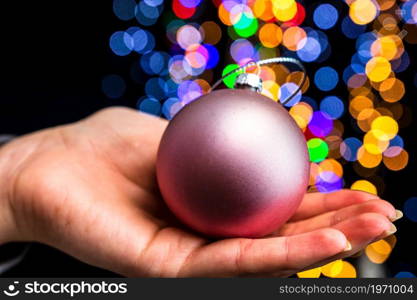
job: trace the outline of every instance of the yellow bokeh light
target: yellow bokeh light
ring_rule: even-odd
[[[362,191],[376,195],[377,195],[377,188],[370,182],[366,180],[359,180],[355,182],[354,182],[351,187],[350,189],[353,190]]]
[[[342,271],[335,277],[340,278],[355,278],[357,277],[357,273],[356,270],[353,265],[346,261],[343,261]]]
[[[263,25],[259,31],[259,39],[263,46],[270,48],[274,48],[278,46],[282,41],[283,34],[281,28],[275,24],[273,23],[268,23]]]
[[[371,125],[373,121],[374,120],[381,115],[378,111],[372,108],[366,108],[362,110],[361,110],[359,114],[357,116],[357,122],[358,126],[362,131],[367,132],[371,129]]]
[[[381,154],[388,148],[389,144],[389,140],[383,139],[379,139],[379,137],[384,136],[384,133],[376,129],[373,129],[366,133],[364,137],[364,143],[363,143],[365,148],[369,153],[374,154],[376,155]]]
[[[360,112],[364,110],[365,109],[369,109],[373,108],[373,101],[367,97],[365,96],[359,95],[361,96],[357,96],[352,99],[349,104],[349,111],[352,116],[352,117],[357,118]]]
[[[295,0],[272,0],[273,8],[272,6],[273,12],[273,13],[277,19],[278,20],[284,22],[288,21],[294,18],[297,12],[297,5]]]
[[[254,16],[264,21],[268,21],[274,18],[273,10],[272,9],[273,5],[271,0],[256,0],[254,4],[253,9]]]
[[[390,245],[387,241],[383,240],[378,241],[371,244],[366,247],[365,252],[369,260],[373,262],[374,263],[379,264],[384,263],[389,256],[392,250],[391,246]]]
[[[357,155],[357,159],[358,161],[363,167],[368,168],[372,168],[376,167],[381,163],[382,159],[382,154],[374,154],[370,153],[366,150],[364,146],[361,146],[358,150]]]
[[[373,21],[377,15],[378,11],[378,10],[375,4],[370,0],[354,0],[350,6],[349,13],[349,15],[353,22],[360,25],[364,25],[369,23]]]
[[[275,81],[271,80],[266,80],[268,81],[263,81],[262,86],[262,95],[266,96],[270,98],[275,101],[279,100],[278,99],[278,94],[280,87]]]
[[[371,46],[371,52],[372,56],[380,56],[386,58],[387,60],[391,60],[395,58],[396,56],[397,50],[397,46],[395,41],[394,40],[391,36],[383,36],[374,41]]]
[[[298,126],[302,129],[306,128],[309,123],[311,119],[313,114],[313,110],[311,106],[308,104],[304,102],[300,102],[293,106],[292,106],[289,112],[290,114],[296,122]]]
[[[392,250],[390,244],[386,241],[382,239],[369,245],[377,252],[377,253],[385,255],[388,255],[391,251]]]
[[[380,116],[373,121],[371,125],[371,129],[376,131],[374,131],[374,133],[376,137],[380,140],[383,140],[388,141],[392,139],[397,135],[399,128],[398,129],[398,124],[392,117],[388,116]]]
[[[365,70],[367,75],[370,80],[376,82],[380,82],[388,78],[391,72],[391,65],[389,61],[384,57],[380,56],[376,56],[369,60],[366,65],[366,69]]]
[[[297,273],[297,276],[300,278],[319,278],[321,274],[321,267],[316,268],[312,269]]]
[[[343,261],[341,260],[337,260],[332,262],[331,262],[323,266],[322,265],[321,271],[325,276],[335,278],[333,277],[337,277],[342,271],[343,267]]]
[[[324,266],[322,266],[322,274],[328,277],[335,278],[356,278],[357,276],[356,270],[349,262],[342,260],[337,260],[335,261],[330,263]]]

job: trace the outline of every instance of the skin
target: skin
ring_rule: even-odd
[[[157,187],[155,175],[155,165],[157,149],[167,121],[124,108],[109,108],[101,111],[84,120],[71,124],[48,129],[18,138],[0,148],[0,243],[15,241],[36,241],[59,249],[87,263],[127,276],[172,277],[287,276],[297,272],[355,254],[368,244],[396,232],[392,222],[401,216],[392,205],[376,196],[362,192],[344,190],[329,194],[310,193],[306,195],[299,209],[289,222],[269,236],[261,239],[236,238],[219,240],[210,239],[188,229],[176,220],[164,204]]]

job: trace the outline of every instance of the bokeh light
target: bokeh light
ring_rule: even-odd
[[[174,0],[170,3],[160,0],[113,0],[113,11],[118,20],[129,24],[108,35],[110,49],[121,60],[120,69],[127,56],[135,56],[135,61],[131,67],[131,79],[139,85],[140,99],[134,98],[138,110],[171,120],[182,108],[210,91],[212,84],[224,75],[249,62],[280,56],[294,57],[302,61],[308,69],[306,83],[285,107],[305,136],[311,164],[309,191],[327,193],[346,188],[367,192],[383,198],[385,189],[392,189],[384,180],[390,172],[400,172],[408,168],[413,158],[402,130],[413,121],[410,107],[410,82],[412,90],[417,87],[417,73],[407,76],[414,59],[412,55],[417,41],[417,0],[371,0],[321,1],[278,0],[216,0],[212,1],[190,0]],[[262,80],[263,95],[281,104],[299,88],[302,73],[287,65],[279,64],[250,68],[245,71],[259,74]],[[324,266],[298,273],[299,278],[335,277],[358,277],[355,267],[349,259],[334,261]],[[102,79],[102,92],[111,99],[129,98],[134,91],[127,91],[128,80],[119,75],[109,75]],[[371,263],[378,264],[385,263],[394,251],[395,243],[392,238],[385,238],[366,247],[365,254]],[[412,197],[404,202],[404,212],[408,220],[417,222],[416,198]],[[222,80],[225,88],[233,88],[238,74],[234,74]],[[395,276],[415,276],[406,270]],[[214,8],[213,15],[205,12]],[[112,72],[121,74],[118,69]]]
[[[315,10],[313,15],[313,19],[316,26],[322,29],[326,30],[332,28],[336,23],[338,19],[338,12],[336,8],[330,4],[325,3],[318,6]]]
[[[161,112],[161,105],[159,101],[157,99],[153,98],[144,97],[139,100],[138,101],[137,106],[140,111],[145,113],[157,116],[159,116]]]
[[[363,191],[372,194],[377,195],[377,189],[374,184],[366,180],[356,180],[352,185],[350,189],[354,190]]]
[[[315,162],[319,162],[323,160],[327,157],[329,151],[328,146],[324,140],[318,138],[314,138],[307,141],[307,145],[310,157],[310,161]]]
[[[314,81],[316,85],[320,90],[325,91],[329,91],[335,88],[337,84],[339,79],[338,74],[333,68],[329,67],[321,67],[320,69],[316,71],[314,78]]]
[[[403,272],[398,272],[395,276],[395,278],[414,278],[417,276],[415,275],[414,274],[410,272],[402,271]]]
[[[343,115],[344,111],[344,104],[343,102],[339,97],[335,96],[326,96],[320,103],[320,110],[326,113],[332,120],[338,119]]]
[[[134,0],[114,0],[113,3],[113,11],[116,16],[120,19],[124,21],[128,21],[134,18],[135,16],[136,1]]]
[[[414,222],[417,222],[417,197],[411,197],[405,201],[403,209],[405,216],[410,220]]]

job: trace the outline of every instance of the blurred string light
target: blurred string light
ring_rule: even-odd
[[[114,32],[109,39],[110,48],[117,56],[139,55],[139,61],[132,65],[133,79],[142,85],[146,94],[137,101],[137,108],[141,111],[171,119],[186,105],[208,92],[215,79],[248,62],[283,55],[297,58],[310,66],[312,78],[308,78],[301,92],[286,105],[290,114],[305,135],[311,162],[310,190],[326,193],[336,191],[345,187],[378,195],[383,192],[384,183],[376,173],[382,168],[392,171],[400,171],[407,167],[410,158],[399,130],[406,125],[405,117],[409,115],[408,108],[401,103],[407,91],[400,74],[409,68],[410,57],[405,44],[417,44],[417,0],[384,0],[306,1],[284,0],[174,0],[170,2],[161,0],[113,0],[113,11],[121,21],[137,22],[126,29]],[[246,70],[259,73],[263,81],[263,94],[278,103],[298,88],[301,74],[282,65],[273,65]],[[299,273],[298,277],[357,277],[356,270],[348,261],[339,260],[322,267]],[[327,60],[334,53],[327,34],[337,32],[355,45],[351,58],[343,65]],[[365,252],[370,261],[380,264],[388,259],[396,243],[394,236],[369,245]],[[124,80],[115,74],[103,79],[102,90],[110,99],[123,97],[126,88]],[[405,214],[411,221],[417,221],[416,198],[410,198],[404,205]],[[203,18],[199,24],[194,17],[202,15],[209,5],[216,7],[217,15],[214,19]],[[346,166],[352,166],[357,175],[352,183],[343,178]],[[149,27],[159,23],[165,25],[165,31],[157,37]],[[226,88],[233,88],[238,73],[223,80]],[[169,50],[161,51],[158,45],[162,38],[170,44]],[[348,122],[341,122],[340,118],[351,118],[353,131],[345,132]],[[417,87],[417,73],[412,83]],[[221,75],[215,72],[219,66]],[[315,93],[306,94],[312,88]],[[348,92],[340,93],[341,88]]]

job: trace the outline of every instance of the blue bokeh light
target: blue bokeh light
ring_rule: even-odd
[[[166,89],[167,91],[166,83],[162,78],[158,77],[155,77],[148,80],[145,85],[145,91],[147,96],[160,100],[164,99],[166,96]]]
[[[135,27],[131,27],[125,31],[129,34],[130,40],[128,40],[130,46],[127,44],[128,47],[132,50],[140,54],[144,54],[150,51],[152,51],[155,46],[155,40],[152,34],[146,30],[144,30],[136,26]]]
[[[135,0],[114,0],[113,3],[113,11],[116,16],[120,19],[124,21],[128,21],[134,18],[135,16],[135,9],[136,5],[137,5]]]
[[[414,222],[417,222],[417,197],[412,197],[405,201],[404,206],[404,213],[407,218]]]
[[[342,100],[339,97],[335,96],[327,96],[321,101],[320,106],[320,110],[326,113],[330,116],[330,118],[334,120],[339,118],[343,115],[344,111],[344,104]]]
[[[409,24],[417,24],[417,17],[415,11],[415,5],[417,5],[417,1],[415,0],[409,0],[401,5],[401,10],[399,10],[400,13],[405,22]]]
[[[312,37],[307,37],[305,41],[305,45],[301,49],[297,50],[297,54],[300,59],[305,62],[311,62],[317,60],[317,59],[320,55],[322,50],[321,46],[318,40]]]
[[[163,8],[162,6],[156,6],[158,7],[148,5],[146,2],[142,1],[136,6],[135,13],[135,15],[138,22],[143,25],[146,26],[151,26],[155,24],[160,16]]]
[[[219,54],[217,48],[212,45],[208,44],[204,44],[203,46],[205,47],[208,52],[208,60],[206,66],[207,69],[212,69],[217,66],[217,65],[219,61]]]
[[[133,40],[132,40],[130,35],[127,33],[123,31],[118,31],[114,33],[111,35],[109,43],[111,49],[116,55],[121,56],[125,56],[129,55],[132,51],[133,45]]]
[[[398,272],[395,276],[395,278],[414,278],[417,276],[413,274],[413,273],[405,271],[400,271],[402,272]]]
[[[184,106],[179,99],[175,97],[170,97],[172,98],[168,98],[164,103],[162,107],[162,112],[165,117],[169,120],[171,120],[181,109]]]
[[[341,143],[340,148],[340,152],[342,156],[345,160],[350,161],[352,162],[357,160],[357,153],[359,149],[362,145],[362,143],[359,139],[352,137],[348,137],[350,138],[347,138]]]
[[[152,75],[159,75],[164,76],[168,74],[168,64],[170,57],[167,53],[160,51],[156,51],[154,52],[150,52],[142,56],[141,61],[141,65],[144,71],[149,74]]]
[[[161,6],[159,5],[163,4],[164,0],[142,0],[149,6],[154,7]]]
[[[322,4],[317,7],[314,12],[313,17],[314,22],[316,25],[318,27],[325,30],[332,28],[336,23],[338,19],[338,12],[336,8],[330,4],[325,3],[327,4]]]
[[[398,147],[404,148],[404,142],[402,138],[400,137],[402,136],[397,135],[392,139],[391,139],[389,143],[389,147],[397,146]]]
[[[323,91],[329,91],[335,88],[339,80],[339,77],[337,72],[331,67],[326,66],[321,68],[315,73],[314,80],[315,84],[317,88]]]
[[[185,80],[179,84],[177,92],[178,93],[178,97],[183,104],[186,105],[193,101],[202,95],[203,93],[202,89],[200,85],[194,81],[190,80]]]
[[[279,94],[280,102],[283,102],[287,100],[299,87],[298,85],[292,82],[289,82],[282,85],[279,90]],[[300,102],[301,98],[302,98],[302,94],[301,89],[290,101],[284,104],[284,106],[289,107],[291,107]]]
[[[157,99],[150,97],[143,97],[138,100],[137,104],[137,108],[142,112],[153,115],[158,116],[161,114],[161,104]]]

